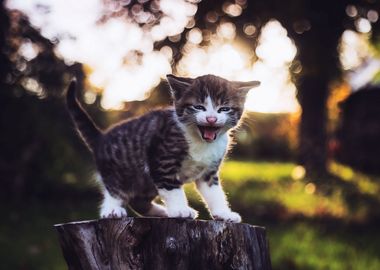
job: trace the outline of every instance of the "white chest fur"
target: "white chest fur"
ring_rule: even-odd
[[[183,163],[181,168],[180,177],[181,181],[189,181],[198,179],[206,170],[219,164],[225,155],[228,143],[228,139],[227,134],[223,134],[213,142],[209,143],[205,142],[198,139],[191,138],[190,136],[186,136],[188,140],[189,144],[189,154],[187,159]]]
[[[195,141],[190,139],[189,148],[189,155],[193,161],[207,165],[211,165],[213,163],[218,161],[223,158],[227,148],[228,140],[227,134],[223,134],[213,142],[209,143],[199,140]]]

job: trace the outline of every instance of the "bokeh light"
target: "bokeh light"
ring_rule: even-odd
[[[363,33],[368,33],[370,32],[372,27],[371,26],[370,22],[367,19],[363,18],[358,18],[355,22],[356,29],[360,32]]]
[[[102,0],[86,0],[82,1],[68,0],[59,0],[52,2],[48,0],[38,0],[25,2],[21,0],[11,0],[7,2],[8,8],[20,10],[29,16],[32,24],[41,30],[42,35],[52,40],[60,39],[55,52],[69,63],[76,61],[84,64],[90,67],[89,81],[96,87],[104,89],[101,105],[106,109],[120,109],[125,101],[141,100],[146,98],[149,91],[159,84],[160,80],[164,78],[166,74],[171,73],[171,54],[168,50],[158,51],[153,51],[154,42],[182,33],[196,11],[198,6],[187,1],[177,0],[161,0],[158,7],[162,14],[160,20],[150,28],[143,28],[138,25],[138,20],[148,20],[149,15],[143,12],[135,4],[131,11],[138,17],[137,22],[120,18],[111,18],[103,23],[99,23],[103,10]],[[32,57],[32,52],[30,46],[26,45],[24,51]],[[39,7],[48,7],[48,12],[41,13]]]
[[[278,21],[269,21],[262,29],[259,39],[259,44],[256,50],[258,61],[251,62],[253,52],[244,50],[234,41],[235,32],[235,28],[226,23],[219,25],[217,29],[224,27],[228,28],[227,34],[219,30],[216,34],[211,36],[210,45],[204,46],[196,46],[187,42],[183,52],[184,56],[179,62],[177,70],[181,75],[194,77],[206,74],[214,74],[232,80],[240,80],[244,81],[253,80],[260,80],[262,83],[260,87],[253,90],[249,93],[246,104],[246,108],[251,111],[271,113],[284,112],[294,112],[298,111],[299,107],[296,97],[296,88],[290,79],[289,66],[296,54],[296,48],[292,41],[287,37],[287,32]]]
[[[354,92],[372,81],[375,75],[379,72],[380,68],[380,60],[375,56],[375,52],[371,48],[369,40],[369,34],[365,33],[358,33],[351,30],[346,30],[343,34],[341,39],[340,48],[340,60],[343,68],[346,72],[346,78],[349,84]]]
[[[144,10],[140,4],[133,5],[129,10],[137,20],[115,17],[102,20],[105,11],[101,0],[86,0],[78,2],[73,0],[58,0],[53,2],[46,0],[37,0],[26,2],[19,0],[9,0],[7,4],[9,8],[19,9],[30,16],[31,23],[41,30],[42,34],[51,40],[59,39],[55,53],[69,63],[80,62],[87,66],[86,70],[90,83],[98,89],[103,89],[101,106],[106,109],[122,109],[125,102],[146,99],[152,89],[158,85],[165,75],[172,72],[173,50],[166,45],[160,50],[154,50],[154,43],[167,38],[174,43],[181,40],[181,35],[185,28],[190,28],[186,35],[186,42],[181,51],[183,55],[176,67],[179,75],[192,77],[207,74],[214,74],[232,80],[261,80],[262,86],[249,93],[246,105],[247,110],[262,112],[297,112],[299,108],[295,95],[296,89],[290,78],[289,67],[296,54],[296,48],[293,43],[287,36],[287,32],[278,21],[270,21],[264,26],[259,34],[258,46],[254,52],[254,43],[243,46],[236,40],[236,25],[226,20],[220,21],[217,12],[209,12],[206,16],[206,20],[212,23],[217,23],[215,32],[194,27],[195,22],[193,17],[197,10],[196,1],[172,0],[153,1],[154,8],[163,13],[157,19],[150,13]],[[246,3],[242,0],[234,3],[226,2],[223,6],[224,12],[232,17],[240,15]],[[29,42],[22,46],[23,53],[27,59],[32,59],[37,54]],[[244,33],[249,36],[257,35],[254,23],[247,23],[243,28]],[[120,4],[112,2],[113,12],[123,8]],[[48,12],[39,12],[38,7],[47,7]],[[85,100],[92,101],[94,97],[88,96]],[[142,27],[139,23],[149,23]]]

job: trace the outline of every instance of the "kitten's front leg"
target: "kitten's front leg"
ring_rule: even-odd
[[[200,179],[196,181],[196,185],[199,192],[207,205],[210,212],[212,216],[215,220],[221,220],[235,222],[241,222],[241,217],[238,213],[231,211],[227,201],[226,196],[219,182],[218,176],[215,173],[215,175],[207,177],[209,179]]]
[[[198,216],[198,212],[190,207],[189,207],[186,196],[182,187],[179,186],[178,188],[174,188],[169,190],[164,188],[159,188],[158,191],[159,195],[164,202],[166,206],[168,215],[170,217],[193,218],[193,219],[197,217]]]
[[[189,208],[188,202],[186,196],[182,187],[183,183],[178,179],[177,173],[180,168],[180,164],[174,157],[168,156],[170,157],[162,156],[161,161],[163,160],[158,167],[153,170],[153,173],[155,181],[155,185],[161,198],[166,206],[168,217],[192,218],[196,218],[198,216],[198,212],[190,207]]]

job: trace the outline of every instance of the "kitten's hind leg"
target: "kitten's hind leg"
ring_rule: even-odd
[[[168,217],[168,213],[166,207],[163,206],[154,202],[152,202],[151,205],[151,207],[148,212],[145,213],[146,216],[159,217]]]
[[[123,200],[115,196],[110,194],[107,189],[103,180],[103,178],[100,173],[96,173],[95,176],[95,180],[99,187],[101,191],[103,196],[103,200],[100,206],[100,217],[102,218],[127,216],[127,212],[125,208],[122,206],[125,204]]]
[[[130,202],[130,206],[136,211],[140,214],[144,216],[155,217],[168,217],[167,209],[163,206],[155,203],[148,199],[144,199],[138,198],[140,199],[135,199]]]
[[[121,205],[123,205],[123,201],[120,199],[113,197],[104,187],[103,192],[104,199],[100,207],[100,214],[101,218],[116,217],[118,217],[127,216],[127,212],[125,208]]]

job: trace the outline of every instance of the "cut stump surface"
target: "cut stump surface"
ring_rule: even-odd
[[[271,269],[269,251],[264,228],[240,223],[229,223],[221,221],[210,221],[168,218],[112,218],[55,225],[59,235],[59,239],[65,259],[70,270],[89,269],[124,269],[180,270],[187,269],[191,270],[236,269]]]

